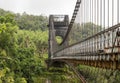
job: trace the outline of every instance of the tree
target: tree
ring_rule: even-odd
[[[101,26],[93,24],[94,23],[87,22],[89,23],[83,23],[80,25],[79,23],[75,23],[72,28],[70,32],[69,39],[70,40],[69,43],[72,44],[78,42],[91,36],[99,32],[102,28]]]

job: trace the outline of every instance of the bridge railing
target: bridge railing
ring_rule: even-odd
[[[120,69],[120,25],[120,5],[119,7],[120,1],[118,0],[77,0],[75,8],[71,21],[69,25],[64,27],[65,28],[64,30],[62,26],[59,27],[57,23],[52,20],[50,24],[51,24],[50,30],[50,35],[49,46],[51,50],[50,51],[50,59],[69,61],[74,63],[98,67],[112,69]],[[56,35],[62,36],[63,40],[63,42],[59,45],[56,43],[55,36],[58,36]],[[68,18],[68,16],[65,17]]]
[[[72,44],[77,42],[82,41],[82,40],[94,35],[111,27],[120,23],[120,7],[119,5],[120,1],[118,0],[81,0],[81,3],[76,17],[73,25],[70,31],[69,35],[70,41],[69,39],[70,43],[68,44]],[[74,13],[73,16],[74,18]],[[114,32],[113,33],[114,35]]]
[[[76,4],[76,7],[74,11],[73,16],[69,25],[68,31],[63,43],[65,42],[68,42],[68,46],[64,46],[55,52],[54,55],[55,58],[74,58],[72,57],[78,58],[78,57],[75,56],[79,56],[79,58],[79,59],[83,60],[99,60],[97,59],[104,60],[111,60],[113,56],[111,55],[116,54],[117,54],[117,58],[120,53],[120,35],[116,34],[119,33],[120,33],[120,5],[119,7],[120,1],[118,0],[78,0]],[[66,40],[67,38],[67,41]],[[117,59],[118,61],[118,58]]]
[[[56,57],[60,57],[67,56],[65,57],[71,56],[78,55],[85,58],[85,57],[88,58],[90,58],[87,56],[92,55],[98,56],[101,55],[106,55],[104,54],[110,55],[112,53],[120,53],[120,38],[118,37],[116,36],[120,36],[118,35],[117,34],[118,29],[120,26],[120,24],[116,24],[118,25],[112,26],[112,27],[105,30],[94,35],[95,36],[88,37],[88,38],[83,40],[83,41],[78,42],[69,46],[54,53],[54,54]],[[114,39],[115,44],[113,47],[113,42],[111,42],[112,38],[110,34],[113,32],[111,31],[115,31],[114,33],[115,37],[117,37],[117,38]],[[107,57],[109,58],[107,58],[103,56],[103,57],[100,58],[103,59],[101,58],[105,59],[110,60],[110,56]],[[99,59],[99,57],[96,57],[96,59]],[[95,59],[94,57],[93,59]],[[84,55],[86,56],[83,56]]]
[[[78,43],[84,41],[84,45],[82,44],[83,46],[87,46],[86,48],[84,47],[84,49],[88,50],[92,50],[94,52],[99,51],[103,51],[108,52],[113,46],[115,41],[115,46],[119,46],[118,41],[119,43],[119,38],[116,39],[116,33],[120,31],[119,25],[120,21],[120,5],[119,7],[120,1],[118,0],[77,0],[77,1],[73,15],[70,23],[69,26],[67,34],[64,39],[62,43],[66,42],[66,39],[68,43],[69,41],[69,45],[75,45],[73,44]],[[67,48],[65,47],[63,46],[63,48]],[[110,48],[109,50],[107,49]]]

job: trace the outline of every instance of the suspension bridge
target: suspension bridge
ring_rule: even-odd
[[[69,23],[69,19],[68,15],[50,15],[49,20],[49,63],[55,63],[64,62],[68,64],[72,64],[77,65],[77,64],[84,65],[92,66],[98,68],[111,69],[116,70],[120,70],[120,5],[119,7],[120,1],[118,0],[77,0],[71,21]],[[61,37],[62,41],[61,43],[56,42],[56,38],[57,36]],[[85,82],[82,76],[79,77]]]

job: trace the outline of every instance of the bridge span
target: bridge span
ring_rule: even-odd
[[[52,61],[64,61],[68,63],[72,63],[77,64],[92,66],[101,68],[119,70],[120,68],[120,5],[119,7],[120,1],[118,0],[77,0],[73,14],[71,21],[69,23],[69,19],[68,15],[50,15],[49,20],[49,59]],[[60,36],[62,38],[62,42],[60,43],[59,44],[56,40],[56,36]]]

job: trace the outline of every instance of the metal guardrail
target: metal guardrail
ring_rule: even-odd
[[[63,40],[61,44],[55,49],[58,49],[54,51],[51,57],[52,60],[66,60],[72,62],[93,66],[104,67],[111,69],[120,69],[120,64],[118,63],[120,60],[120,25],[119,10],[120,12],[119,0],[113,1],[115,0],[111,0],[111,2],[108,1],[110,0],[77,0],[73,15],[66,34],[64,38],[63,36]],[[91,30],[92,28],[92,32],[88,32],[86,35],[88,36],[84,36],[86,26],[86,25],[88,22]],[[75,41],[73,41],[76,37],[80,38],[74,42]],[[112,13],[110,17],[110,7],[112,7],[111,11]],[[81,17],[78,21],[80,22],[76,22],[77,17],[78,18]],[[115,16],[114,12],[116,12],[116,14],[117,18],[114,18]],[[83,34],[77,34],[77,36],[75,34],[77,33],[75,32],[80,33],[80,32]],[[55,27],[56,26],[59,25],[56,21]],[[114,5],[114,3],[117,3],[117,5]],[[72,41],[72,43],[68,43],[71,41]],[[119,11],[116,11],[117,9]],[[71,38],[68,37],[70,36]],[[89,29],[88,31],[90,31]],[[83,31],[84,33],[82,33]],[[115,9],[116,7],[116,10]]]

